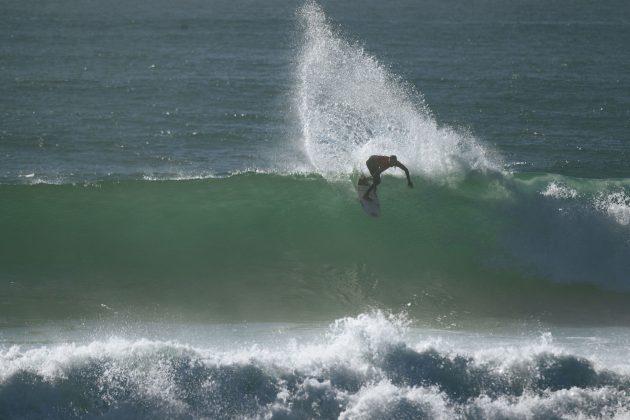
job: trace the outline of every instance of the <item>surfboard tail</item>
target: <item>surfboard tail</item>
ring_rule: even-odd
[[[363,196],[369,187],[369,182],[367,185],[359,183],[357,186],[357,190],[358,198],[361,204],[364,211],[368,214],[373,217],[378,217],[380,214],[380,204],[377,196],[374,190],[370,192],[370,199],[366,200]]]

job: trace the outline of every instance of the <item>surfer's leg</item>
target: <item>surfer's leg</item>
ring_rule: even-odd
[[[368,196],[373,189],[376,194],[376,189],[378,184],[380,184],[380,175],[376,174],[377,175],[373,175],[373,180],[372,184],[368,189],[364,195],[363,198],[367,200],[371,200],[371,197]]]
[[[366,161],[366,165],[369,171],[371,176],[374,176],[375,173],[378,173],[378,166],[374,160],[368,159],[368,161]]]

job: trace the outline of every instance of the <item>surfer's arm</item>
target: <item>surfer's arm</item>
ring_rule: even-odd
[[[408,185],[411,189],[413,186],[413,184],[410,178],[409,172],[407,168],[401,163],[400,162],[396,162],[396,166],[404,171],[407,179]]]

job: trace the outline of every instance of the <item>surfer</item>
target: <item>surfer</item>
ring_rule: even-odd
[[[401,169],[405,172],[409,188],[413,188],[413,184],[410,178],[408,169],[401,163],[397,159],[395,155],[388,156],[372,155],[366,162],[367,167],[373,179],[372,184],[362,197],[367,200],[371,200],[369,194],[373,188],[376,193],[377,184],[380,184],[380,174],[391,167],[397,167]]]

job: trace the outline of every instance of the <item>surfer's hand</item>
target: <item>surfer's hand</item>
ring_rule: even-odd
[[[413,183],[410,181],[408,181],[408,184],[409,188],[413,188]]]

